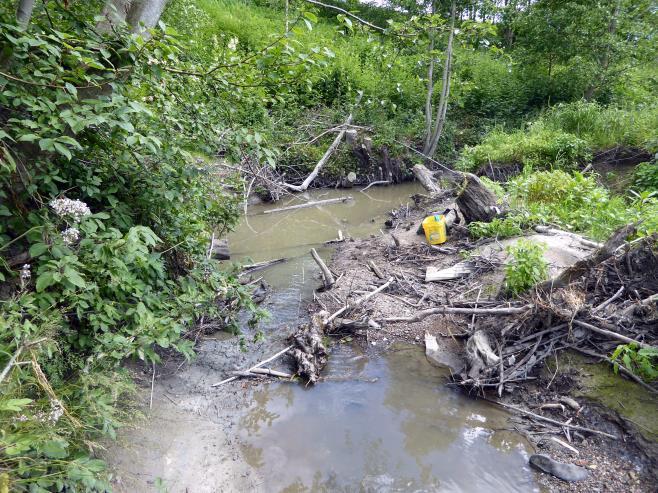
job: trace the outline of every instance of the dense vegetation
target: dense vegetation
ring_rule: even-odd
[[[384,7],[342,4],[362,19],[302,2],[221,0],[170,0],[160,24],[139,18],[117,22],[108,7],[121,2],[47,0],[43,2],[4,2],[0,8],[0,433],[0,491],[90,491],[108,489],[103,463],[95,457],[101,436],[112,437],[129,412],[134,386],[121,365],[127,358],[157,364],[163,351],[177,351],[190,358],[194,350],[186,335],[202,316],[226,319],[227,329],[238,330],[234,315],[245,309],[260,317],[233,271],[221,270],[206,254],[212,234],[221,235],[235,225],[249,177],[226,170],[226,162],[293,177],[305,175],[335,135],[326,131],[341,122],[362,91],[355,122],[360,133],[398,157],[408,167],[423,158],[408,149],[421,149],[427,136],[428,66],[436,64],[432,118],[445,116],[434,159],[474,172],[489,167],[512,167],[519,173],[504,184],[488,183],[516,212],[489,224],[470,225],[475,236],[511,236],[540,221],[602,237],[624,222],[642,220],[642,235],[658,231],[657,103],[655,97],[658,75],[654,66],[656,13],[649,1],[546,1],[391,3]],[[629,149],[646,159],[630,173],[630,187],[613,193],[597,172],[597,158],[611,149]],[[323,173],[333,180],[358,166],[348,151],[342,149]],[[528,271],[509,291],[519,291],[546,273]],[[532,267],[535,249],[516,252],[518,263]],[[31,16],[16,16],[16,5],[32,4]],[[448,94],[436,73],[443,70],[451,84]]]

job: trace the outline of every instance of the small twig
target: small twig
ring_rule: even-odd
[[[153,401],[154,389],[155,375],[156,371],[155,362],[153,362],[152,378],[151,387],[150,398],[149,409],[152,409]]]

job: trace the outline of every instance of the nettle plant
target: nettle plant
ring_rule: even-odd
[[[546,249],[546,245],[526,240],[519,240],[518,242],[510,246],[506,249],[511,258],[505,266],[505,275],[506,273],[505,285],[508,293],[515,296],[524,292],[536,284],[546,279],[548,275],[548,264],[543,255]]]

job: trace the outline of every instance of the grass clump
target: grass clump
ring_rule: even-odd
[[[521,235],[523,232],[522,226],[523,222],[519,216],[512,216],[504,218],[496,218],[489,222],[475,222],[469,223],[468,227],[470,235],[475,239],[488,238],[496,238],[501,239]]]
[[[529,125],[526,131],[522,130],[506,132],[499,128],[492,131],[476,146],[466,147],[458,163],[458,167],[467,170],[475,170],[490,163],[499,164],[516,164],[531,165],[536,169],[572,169],[590,160],[594,151],[611,148],[617,146],[636,147],[655,151],[658,144],[655,137],[655,129],[658,125],[658,107],[628,108],[604,107],[596,103],[577,101],[572,103],[558,105],[550,109]]]
[[[505,285],[508,293],[515,296],[524,292],[536,284],[546,279],[548,275],[548,262],[543,258],[543,253],[546,249],[545,245],[528,240],[522,239],[515,244],[510,246],[506,249],[511,258],[505,267],[506,278]]]

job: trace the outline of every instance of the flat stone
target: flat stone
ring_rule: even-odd
[[[558,462],[548,456],[541,454],[535,454],[529,457],[529,461],[530,465],[543,472],[554,476],[565,481],[581,481],[587,479],[588,475],[588,471],[584,468],[575,465]]]

